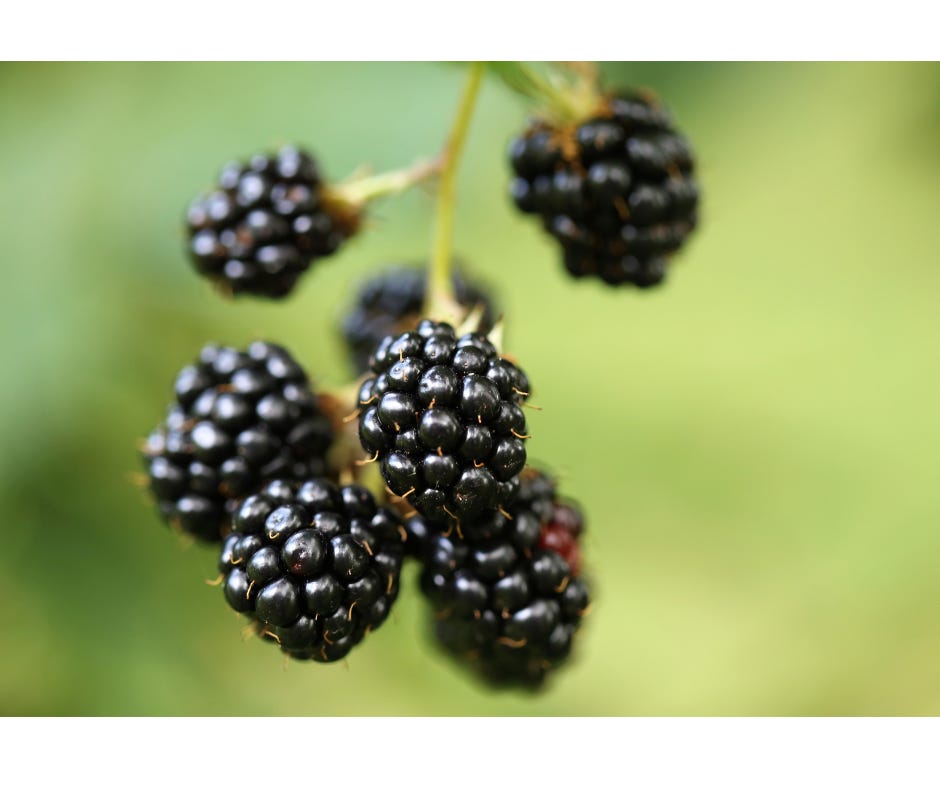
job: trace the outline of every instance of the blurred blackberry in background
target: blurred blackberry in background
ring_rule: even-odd
[[[233,530],[222,546],[219,562],[225,599],[234,610],[251,617],[259,634],[276,642],[291,658],[328,662],[341,659],[372,630],[383,624],[399,591],[400,572],[404,554],[402,521],[390,508],[378,507],[367,489],[354,485],[339,487],[324,479],[313,479],[300,484],[277,481],[269,482],[260,493],[247,497],[232,518]]]
[[[310,155],[296,148],[284,147],[274,155],[254,155],[247,164],[232,162],[222,170],[215,190],[197,199],[191,204],[187,218],[190,254],[197,270],[227,292],[281,298],[289,293],[314,259],[332,254],[357,229],[359,217],[346,206],[328,200],[316,163]]]
[[[497,686],[538,687],[552,670],[563,664],[571,653],[573,639],[589,603],[588,586],[581,577],[577,541],[584,526],[579,510],[555,499],[555,482],[541,472],[525,469],[518,499],[510,509],[511,519],[498,512],[476,524],[476,530],[461,540],[455,535],[428,535],[425,540],[422,589],[431,601],[434,609],[434,636],[443,649],[476,671],[485,680]]]
[[[175,383],[175,402],[169,409],[166,420],[148,437],[143,451],[151,489],[162,517],[186,532],[206,541],[218,541],[227,522],[227,503],[257,490],[265,481],[275,478],[306,478],[327,473],[326,455],[333,439],[333,429],[321,411],[304,371],[284,348],[267,342],[254,342],[245,352],[212,344],[204,346],[196,363],[181,370]]]
[[[357,293],[356,302],[342,322],[342,334],[358,375],[368,371],[370,357],[384,337],[413,329],[419,321],[426,294],[427,270],[397,266],[383,270],[364,282]],[[456,271],[452,278],[455,299],[468,309],[480,304],[485,308],[478,331],[485,334],[492,329],[495,317],[492,299],[480,286],[468,282]]]
[[[385,338],[372,356],[371,365],[374,375],[365,381],[359,391],[359,434],[362,447],[379,461],[382,474],[393,494],[406,498],[429,522],[449,526],[481,515],[511,501],[518,489],[518,476],[525,463],[526,422],[521,406],[530,388],[525,374],[509,360],[502,358],[483,334],[467,334],[458,339],[452,326],[425,320],[413,331]]]
[[[680,248],[696,224],[699,189],[693,177],[693,155],[685,139],[673,129],[669,115],[657,100],[646,94],[622,94],[605,99],[593,117],[568,128],[553,127],[544,121],[537,121],[510,145],[510,158],[515,177],[511,184],[512,197],[519,210],[539,215],[546,230],[561,243],[565,267],[573,277],[596,276],[611,285],[653,286],[663,281],[670,256]]]

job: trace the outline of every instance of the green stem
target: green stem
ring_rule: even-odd
[[[471,64],[456,116],[444,149],[441,155],[441,169],[436,211],[436,219],[432,253],[429,265],[428,286],[425,313],[433,319],[453,319],[459,310],[452,292],[451,254],[457,170],[485,67],[483,63],[477,62]]]
[[[329,198],[335,201],[344,203],[352,207],[360,208],[375,198],[399,194],[413,186],[437,175],[441,168],[441,159],[438,157],[432,160],[418,162],[410,167],[369,176],[351,178],[341,183],[327,186]]]
[[[596,110],[601,98],[597,75],[594,64],[582,62],[542,64],[541,71],[524,62],[507,61],[490,64],[490,69],[499,76],[509,88],[533,101],[538,112],[557,125],[574,123],[591,116]]]

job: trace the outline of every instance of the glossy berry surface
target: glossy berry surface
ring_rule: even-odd
[[[364,282],[357,294],[354,304],[342,322],[342,334],[357,374],[362,374],[368,370],[371,355],[386,336],[414,329],[418,324],[426,293],[427,274],[425,270],[398,266],[386,269]],[[458,303],[468,309],[481,304],[484,310],[479,329],[484,334],[493,327],[494,313],[491,297],[479,286],[468,282],[456,271],[452,278],[454,295]]]
[[[271,481],[258,493],[245,499],[233,516],[233,530],[223,544],[219,559],[224,596],[230,607],[252,619],[259,634],[275,643],[292,658],[329,662],[342,658],[386,619],[398,593],[401,566],[404,552],[402,519],[390,509],[377,506],[371,494],[363,487],[352,485],[340,487],[322,478],[300,483]]]
[[[594,117],[570,128],[556,128],[538,121],[511,144],[510,159],[515,176],[511,183],[511,195],[519,210],[539,216],[546,230],[561,244],[565,268],[574,277],[597,277],[610,285],[632,285],[643,288],[659,284],[665,276],[671,255],[678,250],[696,225],[699,191],[693,176],[694,157],[685,139],[673,129],[669,116],[660,103],[648,95],[622,94],[605,100]]]
[[[307,153],[292,147],[286,147],[272,155],[255,155],[246,163],[233,162],[223,168],[215,190],[196,199],[190,206],[187,217],[190,256],[197,270],[227,292],[279,298],[289,294],[314,259],[331,255],[356,230],[356,219],[330,206],[324,198],[321,178],[314,159]]]
[[[539,687],[550,673],[565,662],[571,653],[573,640],[589,602],[588,586],[580,574],[580,559],[573,565],[567,560],[575,556],[566,542],[562,550],[556,549],[553,535],[559,527],[559,507],[577,515],[579,536],[584,522],[576,508],[554,500],[554,482],[543,474],[526,469],[518,499],[509,512],[511,519],[497,512],[469,536],[429,534],[424,540],[424,567],[421,580],[423,590],[434,606],[434,636],[441,646],[493,685]]]
[[[305,373],[285,348],[267,342],[255,342],[244,351],[212,344],[204,346],[196,363],[186,367],[177,375],[174,401],[164,422],[148,437],[143,451],[152,493],[163,518],[206,542],[220,540],[232,501],[256,491],[265,481],[275,478],[306,478],[326,473],[326,455],[334,434],[328,419],[322,414]]]
[[[526,420],[521,406],[530,391],[527,377],[513,362],[501,357],[483,334],[468,334],[458,338],[449,324],[424,321],[413,331],[385,338],[370,359],[373,376],[365,380],[359,392],[359,434],[362,447],[379,462],[382,474],[392,493],[406,498],[429,522],[451,524],[478,517],[511,501],[518,489],[518,476],[525,463]]]

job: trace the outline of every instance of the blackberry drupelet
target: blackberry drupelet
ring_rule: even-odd
[[[625,94],[605,98],[593,117],[565,128],[538,121],[511,144],[510,157],[515,176],[510,186],[513,199],[520,210],[538,215],[547,231],[561,243],[565,268],[573,277],[596,276],[611,285],[653,286],[663,281],[670,256],[679,249],[696,224],[699,189],[693,177],[693,155],[686,141],[675,131],[663,106],[649,95]]]
[[[383,271],[366,281],[359,290],[355,304],[342,323],[342,334],[357,373],[362,374],[368,370],[370,356],[384,337],[413,329],[419,321],[426,293],[427,274],[425,270],[403,267],[392,267]],[[467,282],[459,273],[455,272],[452,279],[455,298],[459,304],[469,308],[479,304],[484,308],[479,330],[486,334],[494,325],[494,311],[491,298],[479,286]]]
[[[379,461],[382,474],[393,493],[406,498],[428,521],[439,525],[470,520],[511,501],[518,489],[518,476],[525,463],[526,422],[521,406],[530,388],[525,374],[509,360],[501,357],[485,335],[473,333],[458,338],[451,325],[425,320],[413,331],[385,338],[371,357],[373,374],[360,388],[359,436],[363,448]]]
[[[280,477],[301,478],[322,475],[327,471],[326,456],[334,435],[329,421],[323,415],[304,371],[284,348],[265,342],[254,342],[245,352],[212,344],[204,346],[196,363],[181,370],[175,383],[175,400],[164,423],[149,436],[143,451],[149,475],[150,487],[163,518],[205,541],[219,541],[231,501],[256,491],[267,480]]]
[[[543,474],[526,469],[519,498],[511,508],[511,519],[495,512],[473,535],[462,540],[439,534],[426,538],[421,588],[433,603],[435,616],[434,635],[439,644],[493,685],[538,687],[552,670],[560,666],[570,655],[573,639],[589,603],[588,586],[581,577],[577,541],[584,524],[578,509],[555,500],[553,482]]]
[[[246,293],[273,298],[287,296],[314,259],[332,254],[357,229],[359,217],[346,206],[328,200],[316,163],[310,155],[296,148],[286,146],[274,155],[254,155],[247,164],[231,162],[221,172],[216,189],[193,202],[188,213],[189,250],[196,269],[226,291],[236,294]]]
[[[338,487],[324,478],[297,483],[270,481],[260,492],[245,499],[232,519],[233,530],[222,546],[219,561],[225,599],[233,609],[250,617],[258,633],[277,642],[282,650],[293,658],[329,662],[341,659],[372,630],[383,624],[399,591],[400,572],[404,554],[402,521],[390,508],[378,507],[369,491],[357,485]]]

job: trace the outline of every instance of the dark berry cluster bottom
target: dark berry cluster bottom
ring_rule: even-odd
[[[589,602],[588,586],[580,573],[578,543],[584,523],[576,508],[556,501],[554,481],[542,473],[527,469],[523,474],[520,495],[508,513],[495,512],[459,535],[434,533],[419,524],[408,523],[409,533],[422,542],[419,552],[424,562],[420,585],[433,606],[433,635],[440,646],[491,686],[539,688],[549,674],[567,660]]]

